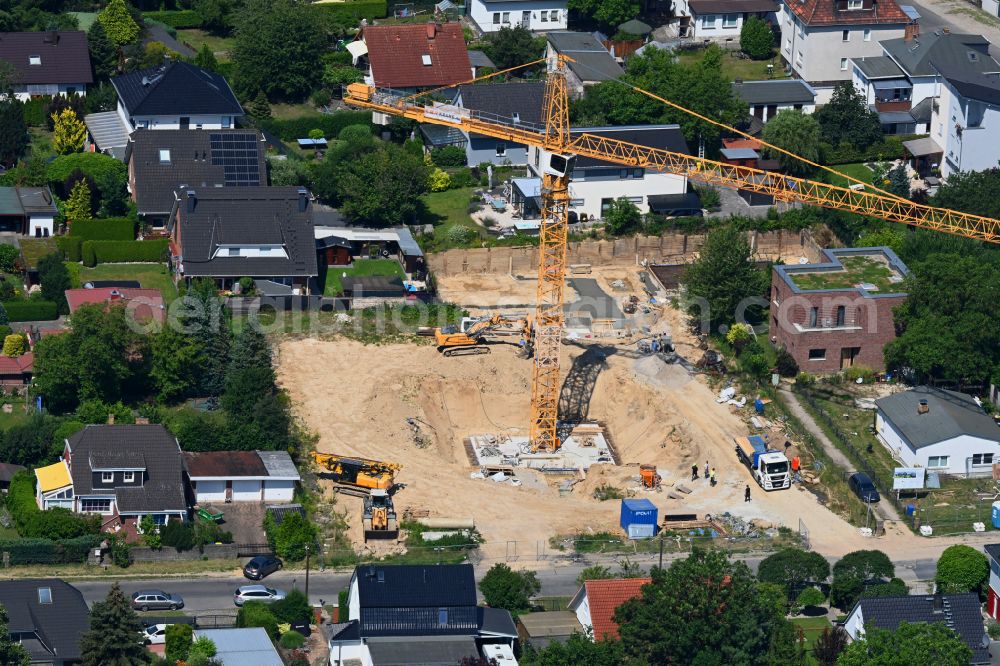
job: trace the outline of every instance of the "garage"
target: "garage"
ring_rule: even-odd
[[[261,480],[240,480],[234,479],[232,483],[232,501],[236,502],[247,501],[259,501],[261,498]]]
[[[269,479],[265,481],[264,494],[265,501],[292,501],[294,494],[294,480],[279,480]]]
[[[195,498],[198,503],[220,502],[225,500],[225,491],[226,483],[222,480],[198,480],[193,483],[195,490]]]
[[[196,502],[200,504],[244,503],[268,501],[287,502],[293,500],[295,485],[300,479],[298,472],[287,451],[213,451],[209,452],[184,452],[185,471],[194,492]]]

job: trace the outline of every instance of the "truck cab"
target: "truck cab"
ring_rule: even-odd
[[[779,452],[762,453],[758,458],[758,466],[753,471],[759,485],[766,490],[789,488],[790,483],[790,467],[786,456]]]

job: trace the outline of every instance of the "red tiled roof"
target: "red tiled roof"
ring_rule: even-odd
[[[416,88],[446,86],[468,81],[472,75],[468,53],[460,23],[434,24],[419,24],[371,26],[364,27],[361,37],[366,43],[375,86],[397,88]],[[429,56],[430,64],[424,64],[424,56]]]
[[[161,322],[165,321],[166,313],[161,292],[157,289],[106,287],[92,288],[68,289],[65,293],[71,314],[83,305],[108,303],[112,301],[123,301],[138,322],[154,319]]]
[[[613,619],[614,611],[623,603],[639,595],[642,586],[651,582],[651,578],[638,578],[598,580],[585,581],[585,586],[590,612],[594,638],[598,640],[605,638],[619,639],[618,626]]]
[[[863,8],[859,10],[848,10],[846,0],[785,0],[787,8],[806,24],[810,26],[838,25],[887,24],[909,24],[911,20],[894,0],[863,0]]]
[[[32,372],[33,364],[33,353],[29,352],[17,357],[0,356],[0,375],[4,376],[28,374]]]
[[[730,149],[737,149],[744,148],[754,150],[758,150],[762,148],[762,143],[758,140],[754,139],[736,138],[722,139],[723,147]]]

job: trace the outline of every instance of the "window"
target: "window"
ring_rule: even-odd
[[[845,306],[838,306],[836,313],[836,326],[841,327],[845,326],[845,320],[846,310]]]
[[[557,10],[551,10],[550,13],[550,20],[553,22],[557,22],[559,19],[559,11]]]
[[[81,512],[86,513],[110,513],[112,499],[81,499]]]
[[[642,205],[644,202],[644,197],[640,195],[641,196],[634,196],[626,197],[629,202],[635,205]]]
[[[848,59],[846,58],[841,58],[840,63],[840,70],[843,71],[847,71],[848,67]]]
[[[796,66],[801,68],[803,65],[803,58],[802,51],[797,49],[796,53],[795,64]]]
[[[448,626],[448,609],[444,608],[438,609],[438,626]]]
[[[927,468],[945,468],[949,467],[949,456],[928,456]]]
[[[632,177],[638,179],[640,179],[644,177],[644,169],[640,168],[636,168],[632,170]]]
[[[631,169],[626,169],[622,168],[624,169],[620,169],[620,179],[628,179],[630,175],[631,171]]]
[[[124,476],[123,481],[125,483],[133,483],[135,478],[135,472],[124,472]]]
[[[169,164],[171,160],[170,155],[170,149],[160,149],[159,152],[159,160],[161,164]]]
[[[715,15],[708,14],[703,16],[701,20],[702,28],[706,29],[715,27],[716,18]]]
[[[847,5],[847,10],[861,10],[863,7],[863,0],[848,0]]]
[[[789,37],[785,39],[784,49],[785,51],[790,53],[791,50],[791,46],[792,42],[791,37]]]
[[[510,21],[510,12],[503,12],[502,15],[502,23],[508,24]]]
[[[972,465],[993,465],[993,453],[984,453],[982,454],[974,454],[972,457]]]
[[[422,64],[425,66],[430,66],[432,63],[431,57],[429,54],[425,54],[421,56]]]
[[[808,359],[812,361],[817,360],[825,360],[826,356],[826,349],[810,349],[808,353]]]
[[[727,14],[723,15],[723,28],[736,28],[738,24],[739,14]]]
[[[166,514],[153,514],[153,518],[154,524],[160,526],[164,526],[167,522],[167,518],[168,518]]]
[[[809,327],[814,328],[817,326],[818,320],[818,307],[814,307],[810,309],[809,320]]]
[[[493,15],[493,19],[492,21],[494,25],[496,25],[500,24],[500,13],[498,12],[494,12]]]
[[[232,257],[237,257],[241,256],[240,253],[240,248],[228,248],[227,252],[227,256]]]
[[[41,66],[41,57],[38,55],[29,55],[29,65],[34,66]]]
[[[871,30],[866,28],[863,32],[863,40],[867,42],[871,41]]]
[[[102,472],[102,483],[112,483],[114,480],[114,476],[113,472]]]
[[[842,41],[845,42],[849,42],[850,40],[850,30],[843,30],[842,33]]]
[[[47,587],[38,588],[38,592],[39,604],[43,604],[47,605],[52,603],[52,595],[51,588]]]
[[[540,18],[541,22],[547,22],[548,20],[548,11],[541,11],[540,14]]]
[[[496,146],[496,157],[504,157],[506,154],[506,147],[504,143],[498,143]]]
[[[227,129],[232,127],[232,116],[222,116],[221,123],[221,127]]]
[[[603,216],[607,214],[614,200],[613,198],[601,198],[601,215]]]

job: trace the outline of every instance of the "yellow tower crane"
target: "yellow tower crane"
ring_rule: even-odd
[[[554,451],[561,446],[557,431],[560,371],[559,358],[562,331],[568,226],[569,181],[575,156],[584,156],[634,167],[640,167],[682,175],[701,182],[770,195],[777,201],[810,204],[995,243],[1000,242],[1000,220],[922,205],[882,192],[861,191],[747,167],[734,165],[589,134],[571,135],[565,67],[569,57],[556,55],[548,64],[543,111],[544,125],[539,127],[486,116],[475,111],[428,100],[431,91],[411,95],[361,84],[349,84],[343,99],[347,104],[376,112],[459,129],[468,134],[479,134],[535,147],[550,153],[548,163],[542,165],[542,206],[536,311],[536,339],[529,435],[532,449]],[[698,115],[637,87],[637,91],[693,115]],[[505,72],[499,72],[467,82],[471,83]]]

